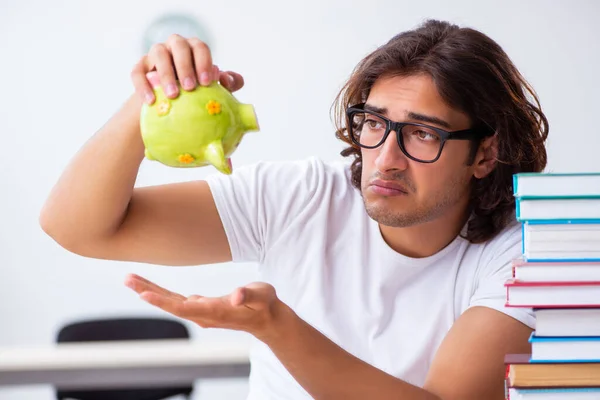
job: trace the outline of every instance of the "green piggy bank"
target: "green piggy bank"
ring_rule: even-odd
[[[246,132],[260,130],[253,105],[240,103],[228,90],[215,81],[210,86],[198,86],[194,91],[186,91],[180,88],[180,95],[174,99],[167,98],[162,90],[157,73],[153,71],[147,75],[157,99],[152,105],[143,104],[140,117],[140,129],[147,159],[157,161],[172,167],[197,167],[211,165],[224,174],[231,174],[232,168],[230,156],[235,151]]]

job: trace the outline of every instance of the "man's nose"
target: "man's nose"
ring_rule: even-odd
[[[408,166],[408,159],[401,149],[398,143],[396,131],[391,131],[384,142],[375,150],[379,152],[376,158],[375,163],[376,168],[381,172],[384,172],[392,170],[405,170]]]

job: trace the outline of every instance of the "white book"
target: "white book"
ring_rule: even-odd
[[[589,261],[587,262],[596,261],[600,261],[600,251],[549,251],[540,250],[536,251],[528,250],[523,252],[527,260],[542,261],[555,261],[559,262],[572,261]]]
[[[600,282],[600,262],[528,262],[515,262],[514,267],[514,278],[523,282]]]
[[[558,261],[565,260],[580,260],[593,261],[600,260],[600,251],[559,251],[561,252],[553,251],[529,251],[524,254],[530,260],[554,260]]]
[[[529,242],[527,246],[530,251],[535,252],[584,252],[596,253],[600,252],[600,241],[583,240],[581,241],[576,241],[570,242],[566,241],[562,242],[542,241],[534,242]]]
[[[600,362],[600,337],[539,337],[533,334],[528,341],[531,343],[531,360],[540,362],[543,361],[552,361],[575,362],[588,361]]]
[[[520,197],[525,197],[529,196],[538,197],[567,196],[600,196],[600,173],[596,172],[590,172],[588,173],[521,173],[513,175],[513,187],[515,196]]]
[[[600,220],[596,223],[585,223],[581,224],[565,223],[551,223],[533,224],[526,221],[523,225],[523,232],[524,240],[532,243],[541,242],[553,242],[559,244],[562,242],[592,241],[600,243]]]
[[[572,198],[568,199],[562,198],[553,198],[539,199],[521,198],[516,200],[517,215],[517,219],[521,221],[532,220],[589,220],[600,219],[600,197],[597,198],[592,197],[588,198]]]
[[[507,290],[506,306],[522,307],[545,308],[574,307],[580,308],[585,307],[600,307],[600,282],[523,282],[515,280],[510,280],[505,283]]]
[[[541,260],[545,259],[558,260],[584,260],[600,260],[600,221],[597,223],[560,223],[538,224],[527,222],[523,223],[523,250],[524,256],[528,259]]]
[[[536,320],[535,335],[539,337],[567,336],[600,336],[600,309],[594,308],[587,309],[534,309]]]

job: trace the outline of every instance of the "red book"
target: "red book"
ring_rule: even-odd
[[[506,307],[545,308],[573,308],[600,307],[600,281],[588,282],[525,282],[513,279],[504,283],[507,290]]]

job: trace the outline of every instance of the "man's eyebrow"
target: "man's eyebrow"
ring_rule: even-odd
[[[432,124],[444,127],[451,130],[451,125],[447,122],[437,117],[431,116],[426,115],[413,112],[409,112],[407,117],[411,120]],[[365,104],[364,107],[365,110],[370,111],[386,116],[388,111],[387,108],[383,107],[374,106],[374,105]]]
[[[408,116],[409,119],[427,123],[437,125],[444,127],[448,129],[451,129],[451,125],[447,122],[437,117],[424,115],[418,113],[410,112],[409,111]]]
[[[371,111],[382,115],[386,115],[387,113],[387,108],[384,108],[371,105],[367,104],[365,104],[363,108],[368,111]]]

